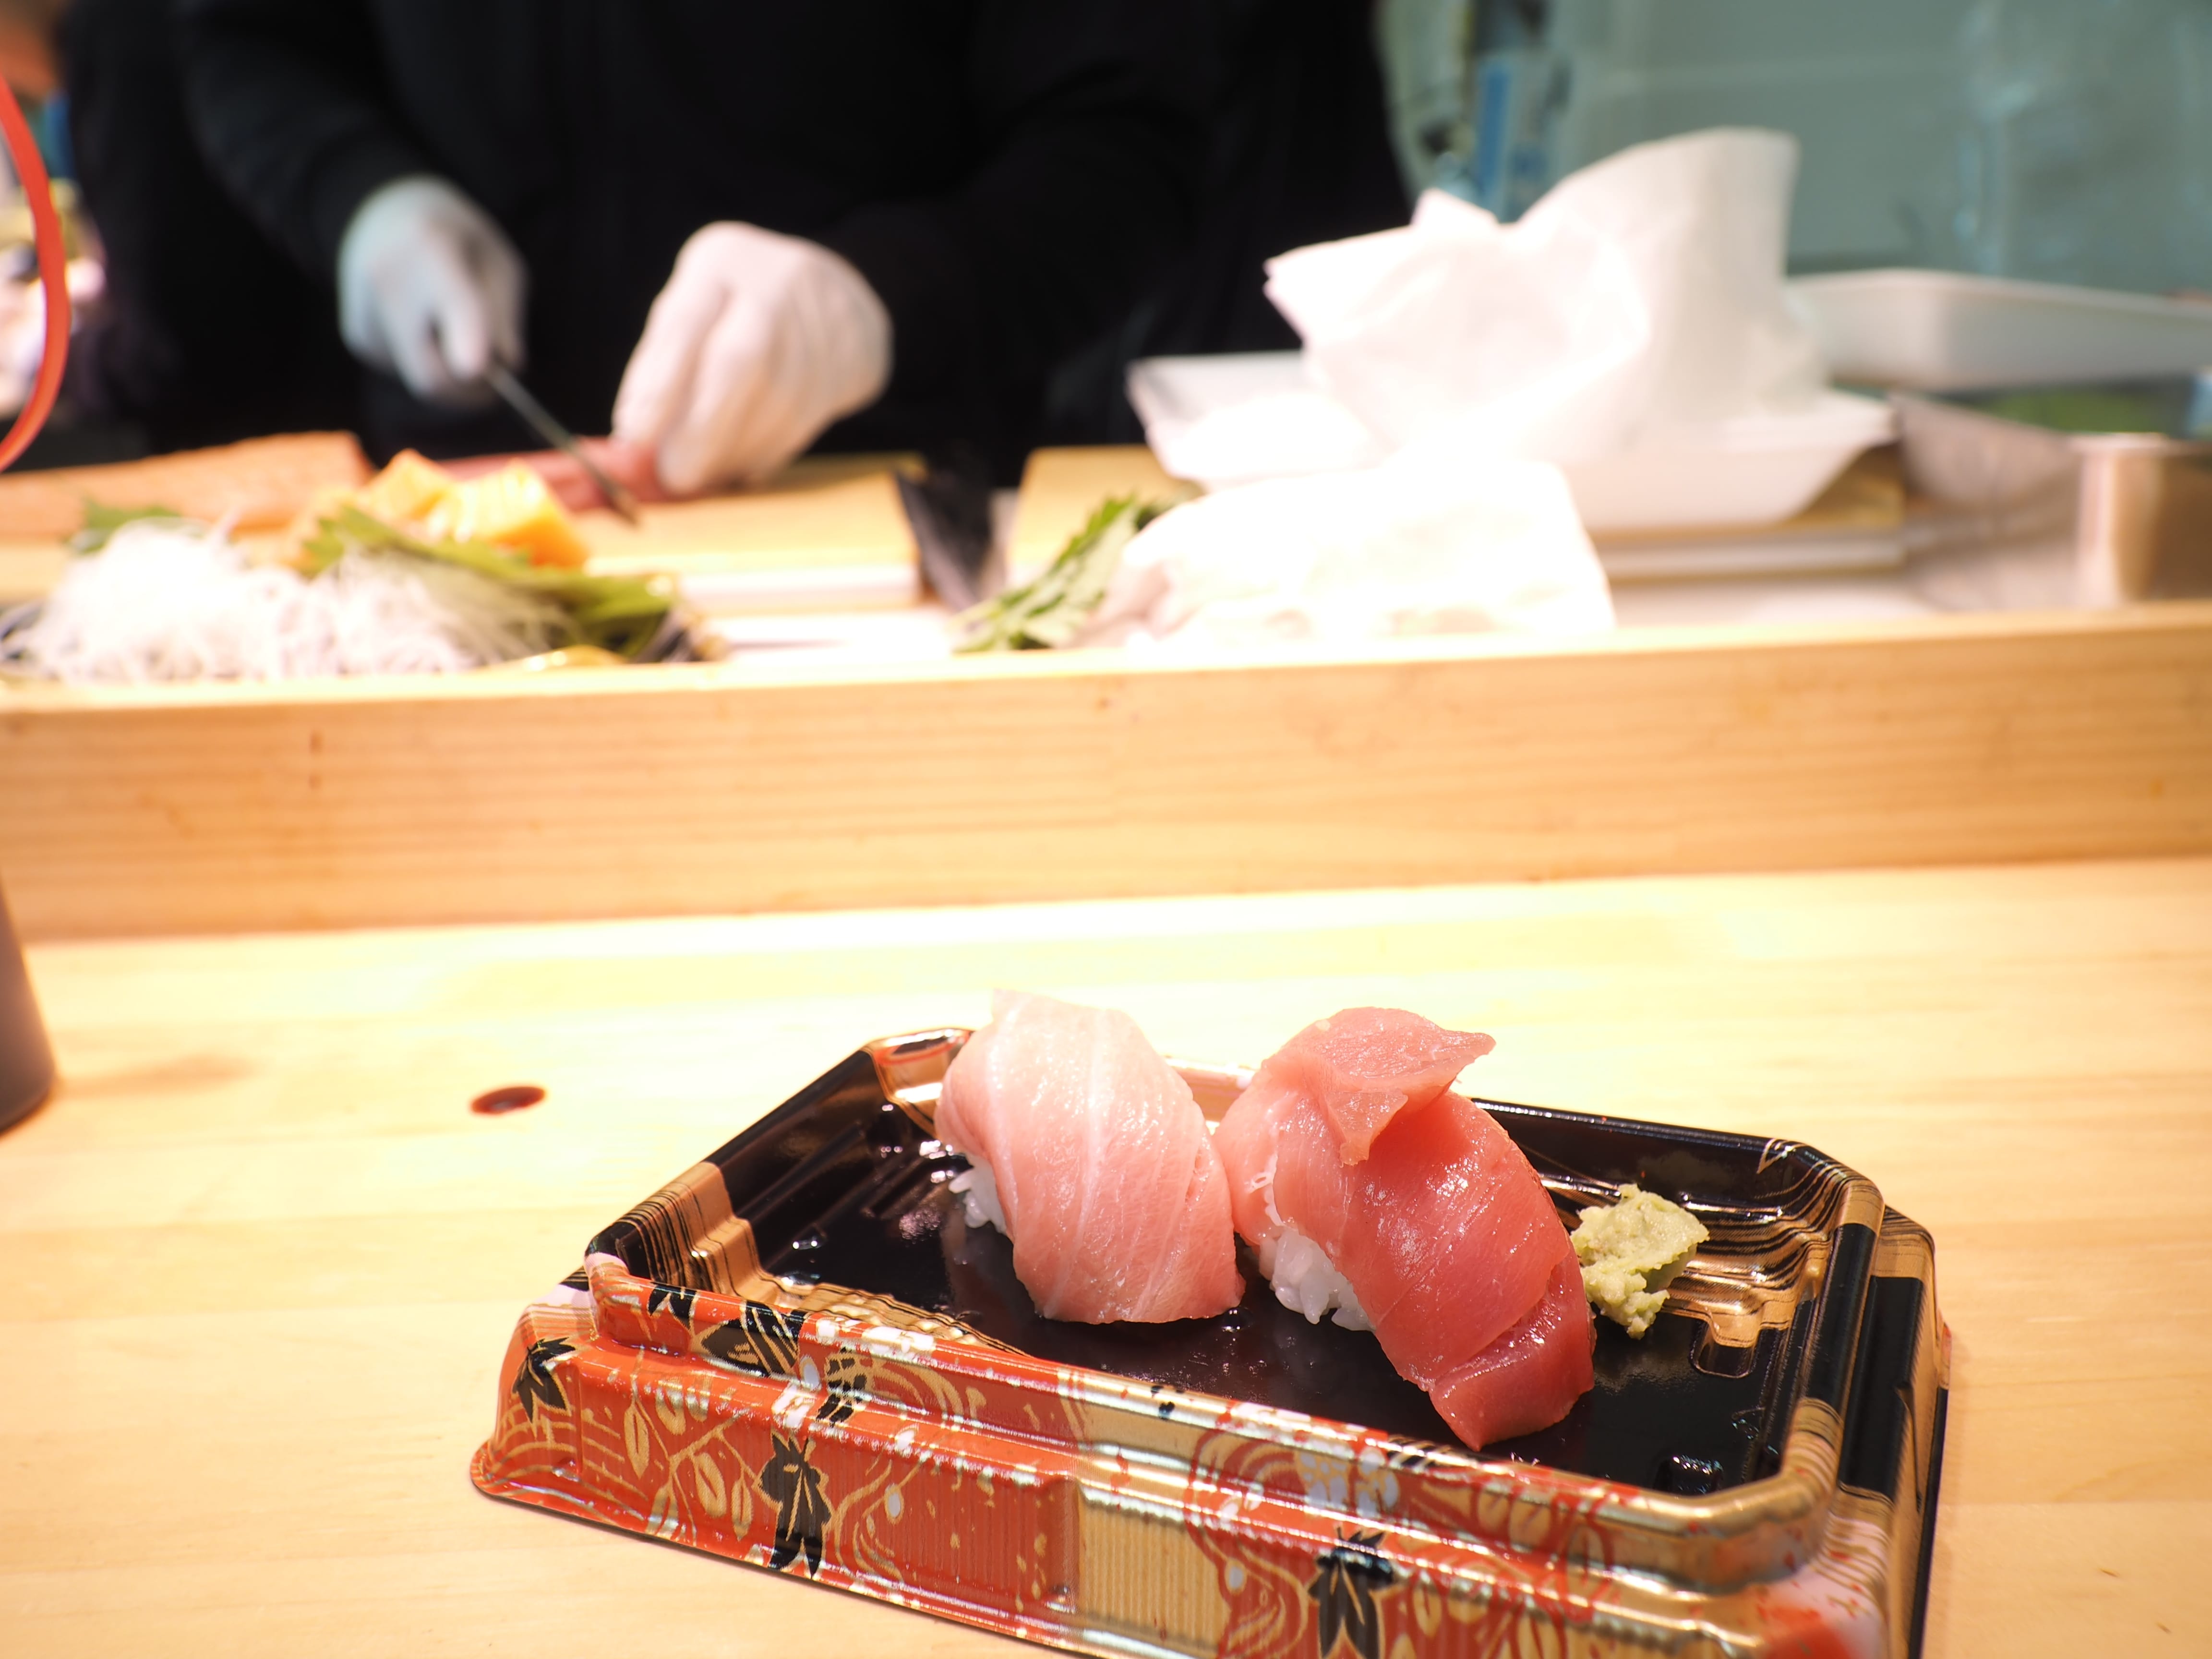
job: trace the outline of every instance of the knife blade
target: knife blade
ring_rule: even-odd
[[[643,523],[638,502],[633,494],[590,457],[580,442],[504,366],[494,361],[486,367],[484,380],[507,406],[550,446],[574,459],[618,515],[634,526]]]

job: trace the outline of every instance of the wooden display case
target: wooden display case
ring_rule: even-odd
[[[1370,652],[1176,666],[1101,652],[812,669],[769,662],[287,686],[0,690],[0,872],[30,937],[556,919],[1413,884],[1613,874],[2176,854],[2212,849],[2212,604],[2186,603],[2110,612],[1963,617],[1808,628],[1640,630],[1567,644],[1491,636],[1391,644]]]

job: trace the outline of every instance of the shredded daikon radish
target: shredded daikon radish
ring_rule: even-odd
[[[125,524],[100,552],[75,560],[34,620],[10,630],[0,652],[16,668],[80,684],[211,679],[276,680],[319,676],[452,672],[535,654],[562,645],[569,635],[564,614],[551,600],[463,569],[398,553],[353,552],[313,580],[282,567],[255,564],[221,532],[170,520]]]

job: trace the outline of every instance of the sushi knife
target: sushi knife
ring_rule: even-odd
[[[483,378],[507,406],[548,444],[568,455],[579,464],[618,515],[633,526],[641,525],[642,520],[636,497],[588,455],[574,434],[567,430],[505,367],[495,360],[487,364]]]

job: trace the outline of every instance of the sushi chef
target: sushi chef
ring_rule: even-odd
[[[676,494],[759,479],[806,447],[914,448],[957,435],[1008,465],[1023,452],[1050,365],[1121,316],[1189,233],[1202,115],[1182,37],[1189,0],[846,0],[838,6],[702,0],[178,0],[178,40],[194,128],[216,176],[301,268],[335,284],[345,343],[376,373],[368,422],[372,446],[457,453],[511,447],[520,439],[482,385],[490,360],[515,365],[556,415],[578,430],[611,431]]]

